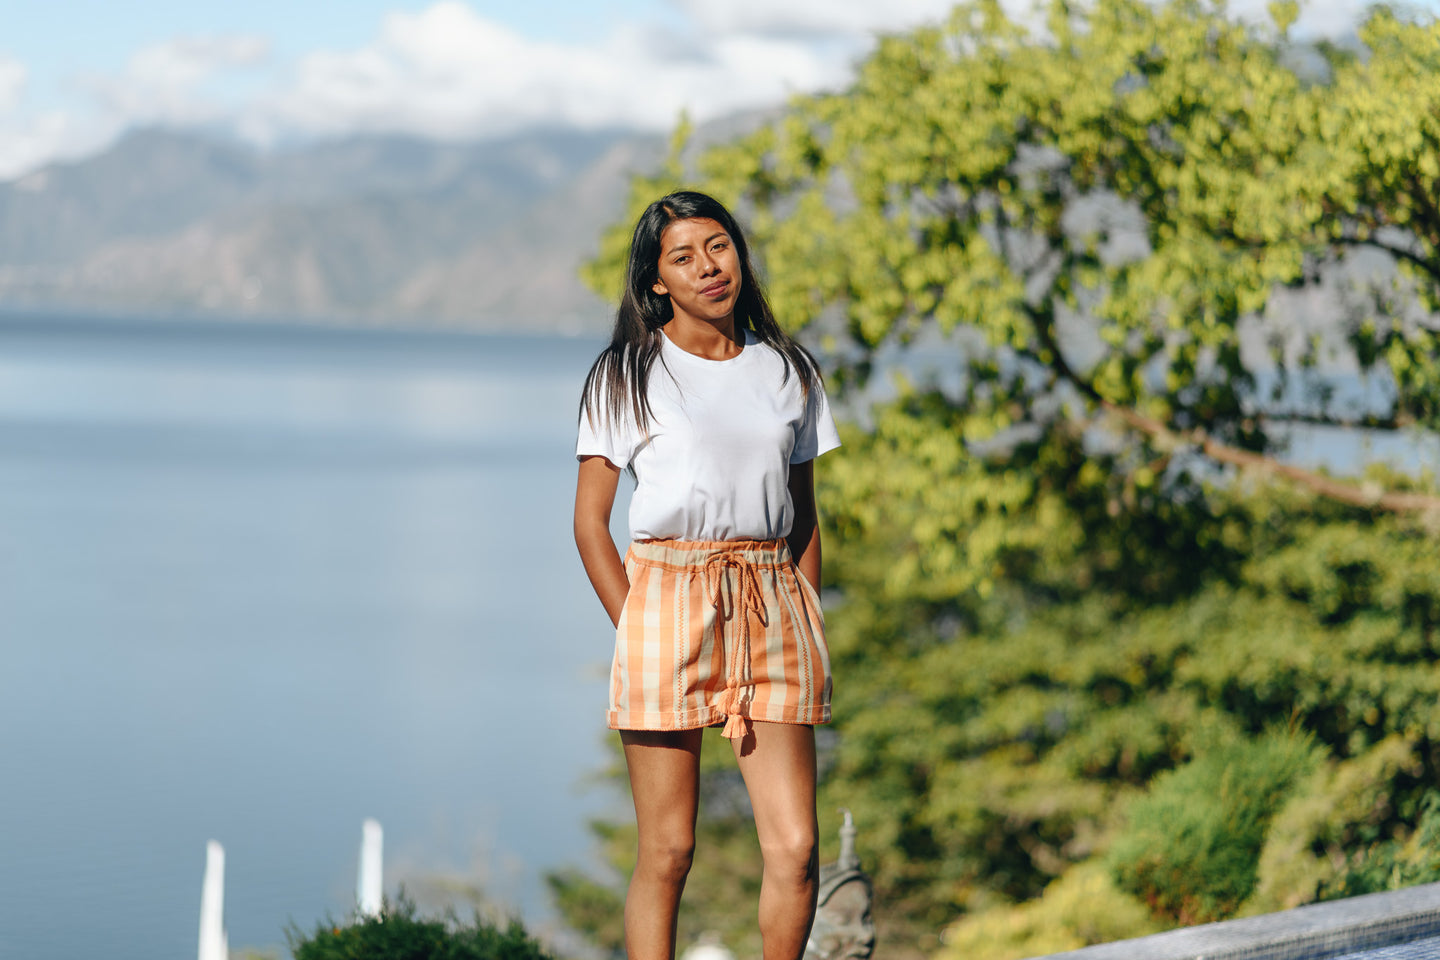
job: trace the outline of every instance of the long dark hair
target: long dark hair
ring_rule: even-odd
[[[719,223],[733,240],[742,276],[735,308],[736,324],[778,352],[784,364],[783,386],[793,371],[799,378],[805,399],[821,384],[818,366],[813,356],[779,327],[752,268],[744,235],[735,219],[721,203],[704,193],[680,190],[651,203],[641,215],[633,232],[623,294],[609,344],[600,354],[587,375],[582,391],[580,416],[605,416],[617,423],[628,414],[640,431],[646,430],[653,416],[647,394],[650,372],[661,350],[661,330],[674,315],[668,296],[655,293],[663,232],[673,221],[689,219],[712,219]]]

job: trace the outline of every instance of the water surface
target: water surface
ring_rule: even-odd
[[[227,847],[227,925],[232,948],[280,944],[287,919],[307,926],[352,904],[361,820],[376,816],[386,829],[387,889],[448,873],[546,924],[542,869],[590,859],[584,822],[607,802],[584,782],[605,761],[603,708],[610,639],[570,537],[575,397],[597,343],[565,339],[10,318],[0,322],[0,905],[0,957],[141,959],[194,956],[205,841],[215,838]]]

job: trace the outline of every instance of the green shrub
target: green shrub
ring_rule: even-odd
[[[319,923],[313,933],[306,935],[294,927],[286,934],[294,960],[551,960],[550,955],[526,931],[520,921],[512,919],[503,929],[477,915],[471,924],[460,923],[453,915],[441,918],[418,918],[413,904],[402,897],[397,904],[388,904],[380,916],[351,918],[344,926],[329,922]]]
[[[1041,897],[1017,904],[1003,904],[973,913],[948,926],[942,935],[943,947],[935,960],[1014,960],[1076,949],[1093,944],[1131,938],[1158,932],[1164,927],[1152,918],[1142,903],[1115,887],[1111,874],[1096,860],[1074,867],[1047,887]]]
[[[1432,790],[1425,795],[1417,828],[1408,839],[1393,839],[1374,844],[1362,852],[1347,869],[1321,887],[1321,899],[1334,899],[1440,881],[1440,794]]]
[[[1232,915],[1256,887],[1258,861],[1271,818],[1286,800],[1295,782],[1315,767],[1317,752],[1309,738],[1276,732],[1253,740],[1240,740],[1209,752],[1186,765],[1156,778],[1150,792],[1132,805],[1128,823],[1112,849],[1109,860],[1119,887],[1145,900],[1157,917],[1184,924],[1206,922]]]
[[[1404,820],[1396,808],[1396,798],[1405,796],[1404,785],[1423,777],[1423,764],[1414,737],[1394,733],[1358,756],[1341,761],[1328,761],[1298,784],[1271,824],[1258,863],[1258,886],[1241,911],[1249,915],[1288,909],[1317,899],[1325,887],[1345,871],[1354,854],[1387,835],[1396,820]]]

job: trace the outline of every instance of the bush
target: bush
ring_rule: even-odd
[[[1231,743],[1155,779],[1152,790],[1131,807],[1129,821],[1112,850],[1109,860],[1119,886],[1146,901],[1157,917],[1184,924],[1207,922],[1232,915],[1256,887],[1257,864],[1271,818],[1286,800],[1295,782],[1316,766],[1316,751],[1309,738],[1280,733]]]
[[[1432,790],[1426,794],[1417,828],[1408,840],[1397,839],[1380,842],[1364,850],[1346,870],[1321,887],[1321,899],[1335,899],[1402,888],[1419,884],[1440,881],[1440,794]]]
[[[1099,862],[1091,861],[1074,867],[1047,887],[1042,896],[1019,904],[998,906],[972,914],[948,926],[942,935],[943,947],[936,960],[1012,960],[1077,949],[1089,945],[1157,933],[1162,929],[1138,900],[1116,888],[1109,872]]]
[[[355,917],[342,927],[331,922],[319,923],[312,934],[306,935],[293,928],[286,934],[294,960],[553,960],[538,942],[530,937],[521,923],[513,918],[503,929],[477,915],[471,924],[462,924],[452,914],[443,918],[416,918],[414,904],[402,897],[397,904],[388,904],[379,917]]]
[[[1406,785],[1424,777],[1424,767],[1413,737],[1394,733],[1361,755],[1341,761],[1328,761],[1298,785],[1271,823],[1259,861],[1257,889],[1241,911],[1249,915],[1291,908],[1315,900],[1354,861],[1356,851],[1364,851],[1405,819],[1396,807],[1397,794],[1405,805]]]

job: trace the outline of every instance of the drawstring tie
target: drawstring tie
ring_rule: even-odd
[[[742,739],[747,731],[747,718],[740,714],[740,689],[750,666],[750,613],[763,625],[768,626],[765,604],[761,591],[757,566],[740,552],[732,551],[711,556],[704,564],[704,576],[717,617],[716,628],[717,638],[723,638],[722,621],[735,619],[735,590],[739,591],[741,610],[739,636],[732,646],[726,669],[726,721],[722,734],[727,739]],[[726,597],[727,568],[735,572],[736,581]]]

